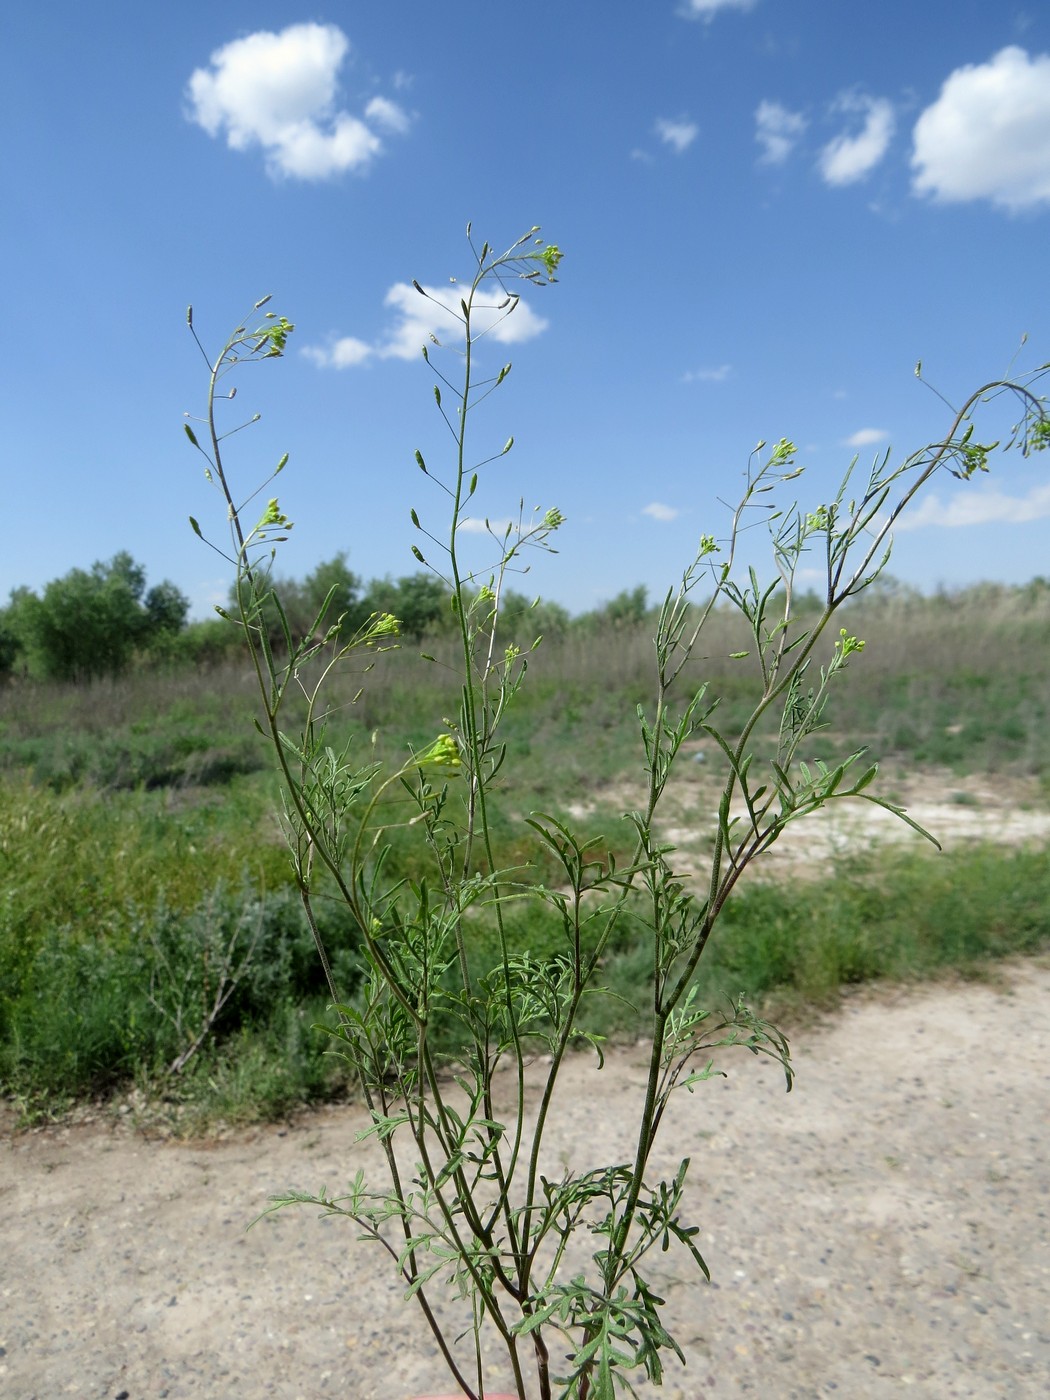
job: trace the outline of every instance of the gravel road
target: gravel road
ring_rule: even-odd
[[[691,1155],[689,1218],[698,1221],[714,1282],[707,1286],[673,1253],[660,1257],[655,1272],[690,1364],[670,1367],[660,1396],[689,1400],[745,1395],[787,1400],[815,1397],[1043,1397],[1050,1384],[1050,961],[1004,965],[993,983],[861,992],[823,1026],[800,1029],[792,1039],[799,1079],[788,1096],[776,1066],[740,1055],[722,1078],[681,1096],[656,1164],[664,1171]],[[278,1397],[282,1400],[398,1400],[449,1387],[422,1321],[403,1305],[383,1253],[355,1240],[353,1227],[306,1209],[285,1211],[244,1230],[276,1191],[340,1186],[375,1151],[354,1142],[363,1117],[353,1108],[332,1108],[297,1122],[203,1141],[154,1140],[126,1120],[5,1135],[0,1144],[0,1393],[11,1400]],[[557,1112],[557,1156],[574,1165],[622,1159],[629,1149],[625,1130],[643,1083],[644,1048],[612,1053],[598,1085],[591,1058],[574,1062]]]

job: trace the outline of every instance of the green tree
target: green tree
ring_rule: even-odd
[[[0,615],[0,683],[12,675],[15,669],[21,649],[20,641],[11,623],[10,610],[4,610]]]
[[[260,612],[271,647],[283,652],[288,646],[281,618],[282,613],[294,646],[333,625],[342,617],[350,630],[355,629],[370,611],[360,600],[361,580],[348,566],[346,552],[342,551],[329,560],[323,561],[303,579],[273,579],[261,571],[256,574],[256,586],[261,597]],[[235,584],[230,594],[230,609],[236,617],[240,611]]]
[[[629,628],[640,626],[645,620],[648,609],[647,589],[645,585],[638,585],[632,589],[625,589],[598,608],[583,614],[577,619],[576,625],[586,632],[608,627]]]
[[[107,562],[96,562],[89,570],[75,569],[46,585],[40,597],[25,588],[14,591],[8,611],[9,627],[28,659],[31,671],[52,680],[78,682],[123,672],[137,651],[146,650],[157,638],[179,630],[184,623],[189,603],[174,585],[166,581],[146,593],[146,572],[127,552],[120,552]]]
[[[500,606],[500,627],[503,638],[525,648],[530,646],[539,637],[552,641],[561,640],[569,630],[571,619],[569,611],[556,602],[543,599],[535,600],[513,590],[507,590],[502,594]]]
[[[371,582],[363,600],[364,616],[374,613],[391,613],[400,620],[402,636],[416,642],[425,635],[448,635],[453,631],[455,616],[452,611],[450,590],[443,581],[430,574],[417,573],[402,577],[395,581],[388,578]]]
[[[303,580],[302,591],[311,613],[308,625],[312,624],[331,595],[323,620],[325,625],[331,625],[343,616],[352,629],[363,621],[370,609],[365,610],[360,597],[361,579],[348,567],[346,551],[342,551],[330,560],[323,561]]]
[[[151,642],[155,637],[176,635],[182,631],[186,624],[189,605],[188,600],[174,584],[167,580],[149,589],[144,598],[146,618],[146,633]]]

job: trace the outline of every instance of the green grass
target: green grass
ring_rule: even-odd
[[[0,1081],[29,1117],[58,1113],[77,1100],[123,1093],[132,1084],[175,1113],[186,1128],[280,1116],[297,1106],[347,1092],[348,1082],[328,1037],[312,1028],[325,1016],[325,996],[311,940],[293,890],[277,881],[268,891],[219,881],[180,907],[159,895],[149,904],[100,887],[86,916],[38,933],[34,950],[13,956],[10,925],[0,1011]],[[1044,854],[987,847],[948,857],[885,852],[865,865],[838,866],[825,882],[786,886],[752,885],[729,903],[703,963],[702,988],[707,1003],[744,994],[754,1005],[797,1011],[833,1005],[843,986],[871,980],[914,981],[950,971],[977,976],[994,958],[1050,948],[1050,867]],[[603,980],[613,995],[591,998],[580,1023],[599,1034],[633,1037],[644,1032],[647,938],[626,920],[607,956]],[[212,999],[224,949],[241,955],[255,937],[253,958],[212,1032],[179,1076],[166,1070],[191,1039]],[[507,921],[512,947],[544,961],[558,955],[562,937],[558,919],[516,910]],[[338,984],[352,997],[361,972],[356,939],[344,920],[327,926]],[[179,894],[179,866],[161,866],[158,846],[155,879]],[[494,931],[479,919],[470,938],[496,947]],[[179,1006],[185,1014],[181,1034],[175,1022]]]
[[[1018,851],[984,845],[950,856],[885,850],[875,860],[841,865],[826,883],[779,886],[757,883],[739,892],[728,905],[704,955],[699,982],[706,1004],[743,997],[767,1012],[793,1016],[833,1008],[845,987],[868,982],[916,983],[950,973],[970,977],[984,976],[996,958],[1044,953],[1050,948],[1050,866],[1043,851]],[[646,986],[647,949],[642,939],[629,939],[607,960],[606,983],[616,995],[592,1021],[595,1028],[612,1035],[636,1033],[638,988]]]
[[[1050,776],[1050,588],[1031,585],[1027,589],[977,588],[929,599],[889,596],[871,598],[848,609],[848,622],[867,647],[846,671],[827,712],[828,737],[851,747],[866,743],[879,758],[947,767],[957,772],[1016,772]],[[0,769],[61,791],[82,784],[109,789],[223,786],[235,775],[266,770],[268,751],[252,726],[258,707],[248,663],[227,663],[209,670],[154,670],[79,687],[24,683],[0,691]],[[531,806],[564,802],[638,766],[635,707],[652,693],[651,625],[617,628],[587,625],[584,618],[563,641],[546,642],[531,658],[527,681],[507,716],[504,731],[516,787],[536,796]],[[367,675],[360,666],[338,679],[331,695],[333,741],[379,735],[380,752],[389,757],[428,743],[458,711],[459,695],[447,640],[426,644],[437,661],[424,662],[412,645],[384,655]],[[731,734],[754,688],[749,660],[730,662],[729,653],[750,646],[734,619],[716,614],[703,649],[704,659],[691,665],[689,679],[720,697],[720,724]]]
[[[755,886],[727,908],[725,920],[714,935],[705,980],[727,991],[742,990],[759,997],[792,995],[807,1006],[833,1003],[842,986],[874,980],[917,981],[950,971],[975,975],[994,957],[1041,952],[1050,945],[1050,871],[1045,852],[1007,850],[986,845],[950,855],[882,853],[865,864],[840,870],[827,883],[805,890]]]

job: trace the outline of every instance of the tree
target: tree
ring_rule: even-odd
[[[359,598],[361,580],[348,566],[346,552],[342,551],[331,559],[320,563],[303,580],[270,578],[263,570],[256,574],[258,592],[261,598],[260,615],[271,646],[283,651],[287,644],[281,619],[274,599],[278,601],[293,642],[298,644],[317,631],[323,632],[343,617],[349,630],[354,630],[372,609],[364,608]],[[230,609],[235,617],[241,613],[235,586],[231,591]],[[330,593],[331,598],[318,627],[318,618]]]
[[[175,585],[167,580],[149,589],[143,601],[147,617],[147,631],[151,640],[155,636],[168,636],[177,634],[182,631],[186,624],[189,605],[188,600]]]
[[[502,595],[500,608],[501,620],[500,626],[503,637],[524,648],[530,647],[537,638],[541,637],[549,641],[562,640],[570,628],[571,620],[569,612],[558,603],[543,599],[533,599],[513,590],[507,590]]]
[[[4,610],[0,615],[0,683],[10,677],[14,671],[21,648],[18,636],[11,624],[9,610]]]
[[[451,633],[455,618],[451,605],[451,597],[448,585],[434,575],[418,572],[395,580],[388,579],[371,581],[362,603],[365,617],[373,612],[393,614],[400,620],[402,636],[417,641],[425,635],[446,635]]]
[[[638,626],[645,620],[647,608],[647,588],[643,585],[638,585],[632,590],[623,590],[605,605],[604,613],[609,622],[616,626]]]
[[[147,649],[157,638],[182,628],[190,604],[174,585],[166,581],[146,593],[146,571],[125,550],[106,562],[96,562],[89,570],[75,569],[46,585],[40,597],[25,588],[14,591],[8,611],[9,626],[34,671],[49,679],[77,682],[123,672],[136,652]]]
[[[314,622],[327,598],[332,595],[323,619],[324,626],[330,626],[343,616],[351,629],[355,628],[364,618],[360,597],[361,579],[348,567],[346,551],[342,551],[330,560],[321,562],[303,581],[302,590],[311,611],[310,624]]]
[[[578,618],[576,625],[586,632],[609,627],[620,629],[639,627],[645,620],[648,608],[646,585],[639,585],[632,589],[625,589],[598,608],[583,614]]]

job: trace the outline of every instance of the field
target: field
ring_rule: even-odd
[[[327,999],[289,868],[266,746],[254,729],[254,682],[244,667],[145,669],[118,680],[71,686],[11,682],[0,697],[0,1087],[24,1122],[99,1101],[132,1104],[187,1131],[282,1116],[301,1104],[345,1096],[354,1090],[314,1024],[325,1020]],[[705,996],[747,996],[798,1015],[834,1004],[843,987],[872,979],[916,980],[949,970],[979,976],[996,955],[1044,950],[1050,940],[1050,586],[1038,580],[1023,590],[986,586],[925,599],[888,587],[849,611],[849,627],[868,643],[835,695],[812,756],[838,757],[864,744],[881,766],[879,791],[943,836],[943,855],[865,803],[824,814],[773,849],[730,904],[702,966]],[[627,848],[623,813],[637,802],[642,768],[635,710],[651,690],[651,626],[580,623],[541,645],[505,724],[507,787],[497,826],[501,861],[555,878],[523,818],[535,810],[570,818],[605,851]],[[411,645],[379,658],[374,672],[343,677],[332,740],[389,759],[430,743],[458,702],[435,642],[428,662]],[[694,739],[670,794],[664,832],[683,876],[693,872],[714,832],[712,750]],[[645,941],[625,923],[603,969],[612,996],[591,1003],[590,1029],[624,1039],[637,1033],[633,1005]],[[738,643],[729,620],[717,619],[695,678],[721,697],[722,726],[730,729],[748,680],[741,663],[724,660]],[[338,985],[353,998],[359,967],[354,930],[334,906],[327,927]],[[555,931],[532,918],[513,927],[519,946],[542,959],[554,946]],[[394,826],[391,867],[413,878],[413,855]]]

